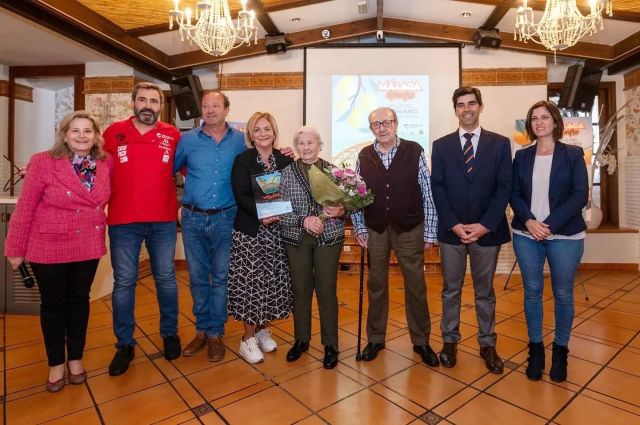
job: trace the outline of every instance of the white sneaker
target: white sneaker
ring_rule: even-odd
[[[244,341],[241,339],[239,352],[240,356],[244,358],[247,362],[253,364],[263,362],[264,358],[263,354],[258,346],[255,336]]]
[[[277,344],[271,336],[271,331],[265,328],[264,328],[255,333],[255,335],[259,348],[264,352],[274,352],[277,348]]]

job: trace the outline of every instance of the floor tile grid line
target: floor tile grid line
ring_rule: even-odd
[[[175,387],[171,381],[163,371],[159,367],[149,356],[155,353],[148,353],[141,347],[139,347],[145,354],[147,358],[162,375],[169,384],[178,395],[188,408],[185,412],[190,410],[188,403],[186,401],[182,395]],[[98,403],[97,403],[93,394],[91,391],[89,386],[86,383],[87,387],[95,408],[102,424],[105,424],[104,420],[101,413]],[[136,326],[145,337],[149,338],[149,340],[154,347],[158,348],[151,340],[146,332],[136,322]],[[106,300],[102,299],[102,301],[108,309],[112,311],[111,309],[110,300]],[[191,382],[187,380],[197,393],[206,401],[206,398],[193,386]],[[162,384],[164,383],[159,384],[149,387],[134,392],[144,391]],[[222,416],[219,412],[218,413],[214,407],[214,410],[219,417],[226,423],[228,423]],[[120,397],[116,397],[114,400],[124,397],[130,396],[134,393],[130,393]],[[186,378],[184,374],[180,370],[176,368],[181,375]],[[5,375],[6,373],[6,355],[4,360],[5,364]],[[4,420],[6,425],[6,410],[5,411]],[[76,412],[70,412],[69,414],[61,417],[67,416]],[[6,376],[5,378],[5,392],[6,390]],[[142,284],[139,279],[138,284]],[[6,339],[6,331],[4,337]],[[107,346],[112,344],[106,344]],[[201,423],[203,422],[198,419]],[[95,348],[100,348],[99,346]],[[184,413],[183,411],[179,413]],[[145,277],[141,277],[143,278],[139,278],[142,279]],[[5,405],[4,409],[6,409]],[[147,317],[149,316],[144,316]],[[139,317],[142,318],[144,317]],[[108,327],[110,326],[105,326]],[[98,329],[93,329],[96,330]],[[103,347],[105,346],[100,346]]]
[[[624,349],[628,347],[633,340],[640,335],[640,330],[635,333],[633,337],[628,340],[626,344],[625,344],[603,365],[600,368],[573,396],[569,399],[551,419],[552,421],[556,419],[578,396],[582,394],[587,387],[604,371],[606,367],[614,361],[620,354]],[[610,398],[618,399],[607,394],[603,394]],[[590,390],[601,394],[603,393],[594,390]],[[632,282],[639,279],[637,278],[630,281]],[[618,298],[618,299],[625,295],[621,294]],[[628,403],[623,400],[619,400],[626,403]],[[636,285],[637,288],[640,285]],[[614,407],[618,406],[611,406]]]
[[[536,412],[530,411],[507,400],[501,399],[497,397],[492,394],[487,392],[487,390],[494,386],[505,378],[512,373],[522,373],[516,370],[514,370],[505,374],[504,374],[498,379],[494,382],[483,389],[473,387],[473,384],[477,382],[487,375],[486,373],[474,381],[468,384],[458,380],[453,377],[448,377],[457,380],[455,381],[461,382],[466,386],[453,394],[448,398],[439,403],[429,410],[433,412],[438,406],[442,405],[455,396],[466,389],[470,387],[480,392],[463,404],[443,418],[444,419],[449,417],[462,408],[474,399],[483,394],[487,395],[502,401],[527,412],[544,419],[549,423],[560,413],[560,411],[551,419],[545,418],[541,416]],[[520,312],[511,315],[504,319],[504,321],[513,319],[517,320],[516,316],[522,313]],[[513,354],[512,358],[516,356],[526,350],[526,348]],[[570,399],[573,400],[577,396],[578,392]],[[582,386],[580,392],[588,385],[588,383],[584,386]],[[518,364],[520,366],[524,365],[525,361]],[[565,408],[570,402],[568,402],[561,410]],[[554,327],[547,335],[555,330]],[[471,335],[467,340],[472,337]]]
[[[157,353],[147,353],[143,347],[139,347],[145,354],[145,355],[153,365],[184,403],[188,410],[189,411],[193,411],[192,410],[189,404],[180,392],[159,365],[149,357]],[[183,371],[172,365],[176,369],[180,376],[186,380],[194,391],[201,397],[204,402],[209,404],[213,411],[225,424],[230,424],[219,411],[212,405],[209,402],[206,398],[192,382],[188,379],[188,375],[185,375]],[[136,326],[140,331],[158,351],[158,353],[162,353],[159,347],[158,348],[149,336],[156,334],[147,334],[136,322]],[[203,423],[200,417],[196,416],[197,420],[201,423]],[[152,386],[139,391],[146,390],[155,386]],[[122,397],[130,396],[132,394],[128,394]],[[190,320],[187,316],[186,320]],[[191,321],[194,325],[196,324]],[[157,384],[162,385],[163,383]],[[164,418],[163,420],[168,418]]]
[[[623,290],[623,288],[617,288],[607,297],[604,298],[596,303],[595,305],[597,305],[603,302],[608,300],[613,296],[620,292],[620,293],[619,297],[615,299],[618,300],[628,294],[630,290]],[[629,285],[635,282],[636,282],[634,289],[639,287],[640,285],[640,280],[636,279],[631,280],[633,281],[628,282],[625,286]],[[632,301],[628,301],[635,304],[639,303]],[[595,283],[591,284],[594,286],[599,286]]]
[[[515,373],[522,374],[524,380],[524,374],[517,370],[513,370],[506,373],[503,373],[501,377],[494,382],[483,389],[472,387],[479,392],[478,393],[444,417],[442,419],[446,419],[450,417],[455,413],[463,408],[473,400],[483,394],[490,397],[494,398],[500,401],[508,404],[518,409],[526,412],[543,419],[549,423],[553,420],[542,416],[537,412],[531,411],[524,407],[518,405],[510,401],[496,396],[486,391],[495,385],[499,382],[506,378],[509,374]],[[445,402],[452,397],[438,404],[434,409],[441,405]],[[470,383],[467,387],[471,387]]]
[[[640,329],[623,347],[619,349],[617,353],[598,370],[569,400],[561,407],[551,419],[553,421],[580,395],[581,395],[588,386],[606,369],[611,362],[613,362],[624,349],[629,346],[630,342],[634,339],[640,334]],[[595,390],[591,389],[589,390],[608,397],[622,402],[628,404],[633,404],[626,401],[619,399],[608,394],[605,394]],[[624,410],[619,408],[618,406],[608,405],[617,409]],[[605,404],[607,404],[602,400],[597,400]],[[586,394],[585,397],[589,397]]]
[[[281,375],[276,375],[272,377],[268,376],[254,365],[248,364],[275,386],[286,393],[295,400],[299,402],[303,406],[313,413],[307,417],[300,419],[302,420],[315,415],[319,416],[319,412],[332,406],[369,388],[379,382],[374,380],[374,384],[368,385],[364,385],[336,369],[335,372],[360,385],[363,385],[361,389],[353,393],[347,395],[320,409],[315,410],[305,404],[303,400],[299,399],[296,395],[292,393],[282,386],[282,384],[287,382],[309,374],[315,372],[317,369],[310,370],[299,375],[293,376],[278,383],[275,379],[273,379]],[[255,393],[250,394],[231,403],[232,404],[269,389],[268,387]],[[349,368],[354,369],[358,374],[360,372],[340,360],[340,363]],[[243,388],[226,395],[224,397],[241,391],[246,388]],[[284,375],[292,371],[288,371],[281,374]],[[238,354],[235,350],[229,349],[231,351]],[[387,400],[395,404],[391,400]],[[248,386],[247,389],[253,385]],[[323,421],[328,422],[322,418]],[[311,357],[315,357],[309,354]]]
[[[199,392],[191,383],[188,379],[188,376],[186,376],[181,372],[183,371],[179,371],[182,376],[186,378],[189,383],[191,384],[195,391],[199,393]],[[300,402],[303,406],[305,404],[300,400],[298,400],[294,395],[283,389],[286,392],[293,398]],[[258,370],[265,378],[273,383],[273,382],[270,378],[266,376],[259,370]],[[385,378],[386,379],[387,379],[396,374],[401,372],[407,369],[404,369],[400,371]],[[328,407],[344,399],[341,399],[337,401],[328,406],[323,407],[323,409]],[[148,337],[149,335],[141,329],[141,331],[144,335]],[[167,380],[168,382],[168,379],[164,373],[158,368],[161,374],[163,374]],[[504,320],[508,320],[509,318],[513,318],[513,316],[515,316],[520,313],[517,313],[513,315],[506,319]],[[443,403],[451,398],[450,396],[449,398],[442,402]],[[351,395],[350,395],[344,398],[347,398],[353,395],[352,393]],[[275,383],[274,383],[277,387],[279,385]],[[458,392],[456,392],[452,397],[456,394],[458,394]],[[389,389],[391,390],[395,392],[395,391],[390,388]],[[154,361],[154,364],[157,368],[157,364],[156,366]],[[237,391],[241,391],[243,389],[241,389]],[[388,400],[394,404],[391,400]],[[372,384],[371,386],[372,386],[376,384]],[[421,404],[417,403],[415,403],[419,405]],[[401,324],[399,321],[398,324]],[[370,386],[367,386],[367,388],[370,387]],[[180,394],[181,398],[183,397]],[[436,407],[438,406],[434,406],[434,408]],[[470,385],[467,386],[471,386],[471,383]],[[387,388],[389,387],[384,386]],[[254,394],[251,395],[255,395],[255,392]],[[201,395],[202,397],[202,394],[198,394]],[[308,406],[304,406],[307,407],[308,409]],[[310,409],[310,410],[314,411],[311,409]],[[411,367],[413,366],[408,366]],[[347,375],[342,375],[345,376]],[[454,379],[456,378],[451,378]],[[475,380],[474,383],[476,382]],[[175,386],[174,389],[175,391]],[[439,405],[442,403],[438,404]],[[402,406],[397,406],[400,407]],[[231,351],[233,351],[232,349]],[[293,377],[292,379],[294,379]],[[349,379],[351,379],[350,377]],[[461,382],[460,380],[459,382]],[[384,385],[383,383],[382,385]],[[359,390],[358,392],[360,392]],[[429,410],[428,408],[427,410]],[[531,413],[533,413],[532,411]],[[173,385],[172,386],[173,388]],[[463,389],[464,391],[464,388]],[[177,390],[176,391],[177,393]],[[385,398],[386,400],[386,397]],[[183,400],[184,402],[184,399]]]
[[[105,421],[101,412],[98,404],[92,391],[90,386],[88,384],[86,380],[84,384],[85,388],[86,387],[90,397],[93,403],[93,406],[99,419],[101,424],[105,425]],[[76,413],[78,412],[73,412]],[[74,413],[69,413],[72,414]]]
[[[140,349],[145,353],[145,357],[149,360],[164,378],[165,380],[173,389],[185,404],[188,408],[184,411],[178,413],[183,413],[191,410],[188,404],[182,395],[175,387],[171,381],[167,376],[149,356],[155,353],[147,353],[144,348],[139,346]],[[101,422],[101,424],[105,424],[99,405],[97,402],[89,385],[85,383],[94,406],[93,406],[96,410],[98,416]],[[109,401],[117,400],[117,399],[130,396],[135,393],[159,386],[164,384],[164,382],[154,385],[137,391],[117,397]],[[60,419],[78,412],[69,412],[69,413],[60,417],[55,419]],[[145,337],[149,338],[149,335],[145,333],[143,329],[137,326]],[[6,412],[5,410],[4,420],[6,425]],[[194,388],[203,399],[206,400],[198,391]],[[178,370],[184,378],[184,374],[178,369]],[[6,386],[6,374],[5,376],[5,388]],[[219,418],[223,417],[218,413]],[[149,340],[155,347],[150,338]],[[229,423],[225,420],[224,421],[225,423]],[[6,361],[6,355],[5,357],[5,363]],[[27,398],[32,395],[28,395]],[[111,345],[110,343],[106,345]],[[94,376],[99,376],[98,374]],[[189,381],[190,385],[192,383]],[[164,418],[163,420],[168,418]]]
[[[149,336],[143,329],[139,328],[143,335],[147,336],[147,337]],[[397,322],[398,327],[399,327],[404,325],[400,322]],[[109,303],[105,301],[105,303],[107,306],[108,308],[109,304]],[[180,372],[183,376],[182,372]],[[160,371],[161,373],[163,372],[161,371]]]
[[[589,284],[599,288],[611,289],[611,287],[603,285],[597,283],[589,283],[589,281],[595,278],[600,277],[601,277],[601,274],[596,274],[592,276],[579,283],[585,284]],[[640,283],[640,276],[638,276],[623,285],[623,286],[627,286],[635,281],[639,281]],[[622,285],[620,288],[616,288],[613,292],[615,292],[619,291],[622,287]]]
[[[316,412],[308,406],[302,401],[297,398],[296,396],[280,386],[273,378],[277,376],[271,377],[267,376],[266,374],[259,369],[253,365],[249,364],[252,368],[262,375],[264,378],[275,386],[279,388],[308,409],[315,414]],[[179,368],[176,368],[179,373],[189,384],[198,395],[207,403],[211,406],[213,410],[224,422],[228,424],[228,422],[220,412],[214,406],[210,404],[210,401],[207,401],[205,396],[195,387],[189,378],[189,375],[185,375]],[[253,384],[246,387],[240,388],[237,390],[220,397],[222,398],[237,393],[249,388],[256,384]],[[255,393],[253,393],[234,401],[232,404],[244,399],[255,395],[266,390],[270,388],[266,388]],[[159,369],[159,371],[167,380],[172,386],[175,391],[175,388],[172,383],[168,379],[162,370],[153,362],[155,367]],[[151,341],[148,334],[142,329],[140,329],[143,334]],[[239,355],[236,351],[231,348],[227,347],[228,350],[233,352],[234,354]],[[355,382],[357,382],[344,374],[340,374],[346,377]],[[352,396],[353,394],[349,395],[337,401],[341,401],[345,398]],[[182,395],[176,390],[183,400]],[[283,332],[288,334],[286,331],[279,329]],[[187,318],[189,320],[195,325],[191,320]],[[152,342],[151,342],[154,346],[156,345]],[[322,408],[329,407],[326,406]],[[296,379],[295,378],[290,379]],[[308,416],[314,416],[313,415]]]
[[[143,331],[143,333],[144,333],[144,332]],[[146,333],[145,332],[145,334],[146,334]],[[5,359],[5,361],[6,361],[6,360]]]
[[[315,410],[305,404],[291,393],[281,386],[281,384],[311,373],[315,371],[315,369],[304,373],[283,381],[279,384],[275,382],[273,383],[279,387],[288,394],[314,413],[319,415],[319,412],[337,404],[342,401],[355,395],[363,391],[369,390],[374,392],[384,399],[398,407],[411,415],[415,418],[418,418],[412,413],[392,400],[385,397],[385,396],[374,391],[371,388],[378,384],[385,386],[387,388],[382,382],[373,378],[344,362],[341,359],[340,362],[343,366],[353,370],[358,374],[363,375],[373,381],[373,383],[368,385],[363,384],[336,369],[336,372],[356,383],[363,386],[361,389],[353,393],[347,395],[317,410]],[[412,367],[416,366],[417,362],[408,366],[384,378],[384,380],[388,379]],[[412,401],[422,407],[422,405],[412,400]],[[407,397],[401,395],[404,398],[411,400]],[[395,393],[400,394],[395,391],[391,389]]]

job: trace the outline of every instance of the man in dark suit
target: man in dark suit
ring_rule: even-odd
[[[433,142],[431,186],[438,215],[438,236],[444,280],[442,296],[442,316],[441,327],[444,344],[440,356],[440,361],[444,367],[452,367],[456,364],[457,343],[461,338],[459,327],[460,320],[461,290],[465,277],[467,261],[469,256],[474,289],[480,353],[489,371],[495,373],[503,373],[503,363],[496,351],[495,316],[495,293],[493,287],[493,280],[501,245],[511,240],[505,212],[510,196],[512,175],[510,141],[505,137],[482,129],[478,121],[483,108],[481,93],[477,88],[466,86],[457,89],[452,97],[455,113],[459,121],[458,130]]]

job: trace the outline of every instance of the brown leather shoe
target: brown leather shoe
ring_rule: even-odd
[[[224,357],[225,351],[225,347],[222,341],[222,336],[217,336],[215,337],[210,337],[207,339],[208,349],[208,355],[209,361],[214,362],[221,361]]]
[[[183,350],[182,354],[186,357],[190,357],[201,351],[205,346],[207,342],[207,337],[205,332],[197,332],[194,338]]]
[[[495,347],[491,346],[487,346],[485,347],[481,347],[480,353],[482,358],[485,360],[485,364],[489,372],[497,374],[503,374],[503,363],[496,351]]]

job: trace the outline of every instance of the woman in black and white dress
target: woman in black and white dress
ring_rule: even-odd
[[[270,171],[282,170],[293,161],[274,148],[278,134],[276,121],[271,114],[264,112],[255,112],[249,120],[245,139],[249,149],[236,158],[232,172],[232,184],[238,207],[238,213],[234,223],[233,238],[228,285],[228,312],[234,319],[243,321],[245,331],[240,343],[239,353],[248,363],[258,363],[264,360],[263,352],[270,352],[277,349],[277,345],[266,326],[271,321],[288,317],[291,310],[292,299],[288,260],[281,240],[279,218],[274,216],[258,220],[252,182],[252,176]]]

